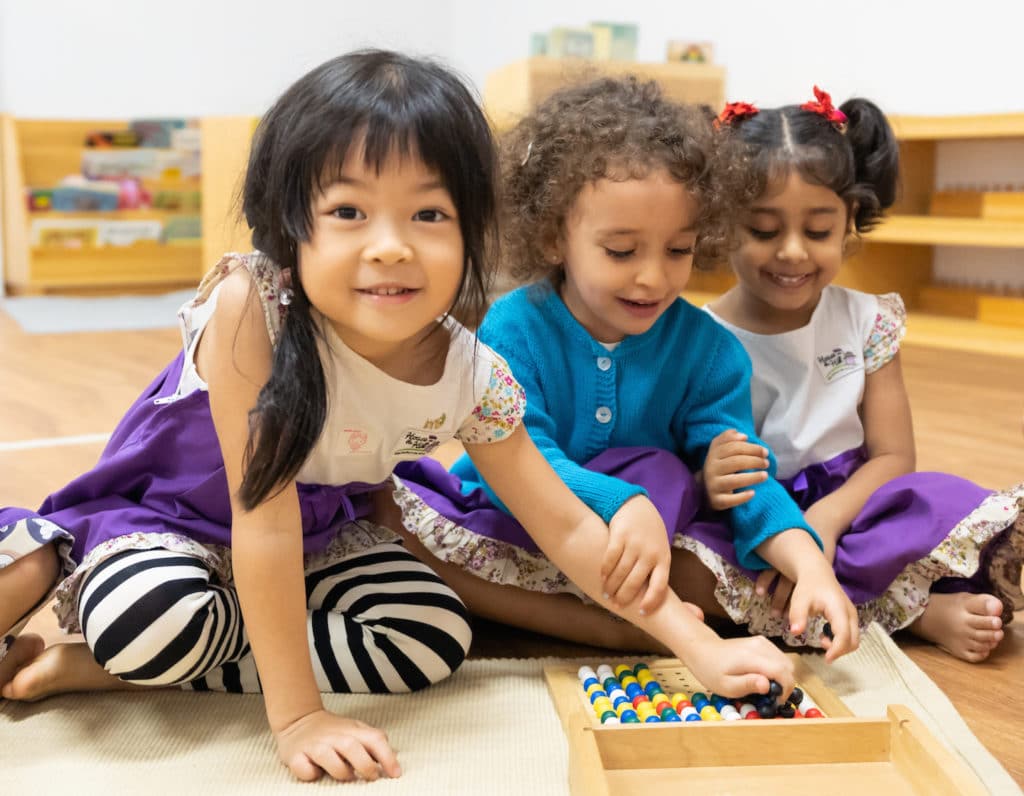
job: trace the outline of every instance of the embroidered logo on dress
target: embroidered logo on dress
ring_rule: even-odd
[[[442,440],[438,435],[413,428],[408,428],[402,434],[397,446],[393,452],[392,456],[421,456],[429,454],[441,444]]]
[[[350,453],[366,453],[370,451],[365,449],[368,441],[368,435],[366,431],[359,429],[351,429],[345,428],[344,432],[347,436],[346,440]]]
[[[439,417],[432,420],[428,419],[423,422],[423,428],[428,430],[441,429],[446,421],[446,413],[444,413]]]
[[[816,360],[819,369],[826,383],[831,383],[863,368],[861,361],[855,352],[836,347],[827,354],[817,355]]]

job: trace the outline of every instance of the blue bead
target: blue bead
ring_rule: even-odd
[[[649,697],[653,697],[656,693],[663,693],[661,686],[657,683],[652,681],[647,684],[644,688],[644,690]]]
[[[644,723],[660,723],[661,719],[654,715],[652,715],[644,720]]]
[[[600,685],[599,681],[593,677],[589,677],[583,682],[582,687],[585,691],[593,685]]]
[[[599,698],[603,697],[607,697],[607,694],[603,691],[597,690],[593,690],[590,695],[590,700],[592,704]]]
[[[613,698],[613,707],[618,708],[619,705],[623,703],[631,703],[627,696],[623,695],[618,696]]]
[[[684,720],[685,722],[702,721],[699,715],[695,713],[691,713],[686,716]]]
[[[626,686],[625,691],[627,695],[631,700],[640,695],[644,693],[643,689],[636,683],[632,683]]]

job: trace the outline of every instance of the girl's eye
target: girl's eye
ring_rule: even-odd
[[[677,257],[687,257],[693,254],[693,247],[686,247],[684,248],[670,248],[668,253],[672,256]]]
[[[808,230],[804,233],[812,240],[824,240],[830,237],[832,233],[832,229],[820,231],[816,230]]]
[[[770,240],[776,237],[778,233],[778,230],[764,230],[753,227],[749,227],[748,230],[751,236],[756,239],[764,241]]]
[[[635,249],[629,250],[617,250],[606,247],[604,247],[607,255],[613,259],[627,259],[635,253]]]
[[[343,220],[360,220],[365,218],[365,215],[358,209],[352,206],[340,206],[331,211],[331,215]]]
[[[414,215],[414,220],[432,223],[437,223],[445,220],[449,218],[448,214],[441,210],[437,209],[420,210]]]

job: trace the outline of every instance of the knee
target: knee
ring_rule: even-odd
[[[101,589],[90,594],[88,578],[83,585],[83,598],[79,607],[79,617],[85,639],[98,663],[109,673],[125,681],[156,686],[177,684],[192,678],[190,661],[198,650],[204,649],[214,622],[215,601],[203,573],[196,577],[158,581],[146,585],[143,591],[129,588],[121,595],[118,589]]]
[[[413,655],[418,664],[420,676],[406,680],[410,691],[417,691],[445,680],[453,674],[467,658],[472,640],[472,629],[468,610],[454,592],[450,592],[430,613],[419,618],[422,627],[429,628],[429,633],[419,634],[418,643],[422,645],[417,654]],[[423,646],[430,651],[424,655]]]

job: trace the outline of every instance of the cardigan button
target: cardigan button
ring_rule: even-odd
[[[596,363],[599,370],[603,371],[607,371],[611,368],[612,362],[609,357],[601,356],[596,359]]]
[[[598,422],[605,424],[611,421],[612,417],[612,412],[608,406],[602,406],[597,409],[595,416]]]

